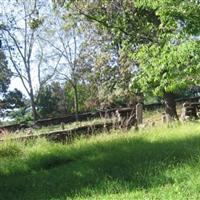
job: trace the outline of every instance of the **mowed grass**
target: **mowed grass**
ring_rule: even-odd
[[[70,144],[51,143],[44,140],[33,141],[27,144],[19,143],[15,143],[8,140],[0,145],[0,200],[40,200],[99,199],[113,200],[124,199],[177,199],[200,199],[200,123],[191,123],[184,125],[175,125],[171,128],[163,127],[147,129],[137,132],[131,131],[127,133],[119,132],[113,132],[109,134],[104,134],[87,138],[80,138],[74,141]]]

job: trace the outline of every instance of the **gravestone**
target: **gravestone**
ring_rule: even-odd
[[[164,123],[164,125],[167,121],[166,117],[166,113],[164,111],[162,114],[162,123]]]
[[[185,121],[187,117],[186,108],[189,104],[187,103],[183,103],[181,111],[181,120],[184,121]]]
[[[115,115],[116,113],[116,119],[117,117],[116,122],[116,127],[118,128],[122,128],[122,118],[119,112],[119,110],[116,110]]]
[[[143,105],[140,103],[139,102],[136,106],[136,118],[138,126],[140,124],[142,124],[143,120]]]
[[[65,125],[62,121],[61,123],[61,129],[64,130],[65,130]]]
[[[199,103],[190,103],[186,102],[185,104],[184,102],[181,112],[181,119],[184,121],[188,119],[197,119],[198,117],[197,113],[198,114],[199,107],[198,109],[199,105]]]

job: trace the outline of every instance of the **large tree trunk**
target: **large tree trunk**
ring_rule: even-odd
[[[79,110],[78,99],[78,94],[77,87],[75,84],[74,89],[74,101],[75,115],[77,122],[78,120],[78,114]]]
[[[31,103],[32,111],[33,120],[36,121],[37,119],[37,114],[35,102],[33,90],[32,81],[30,72],[30,68],[29,66],[27,72],[28,78],[28,82],[30,90],[29,94]]]
[[[37,114],[35,102],[33,92],[30,92],[30,98],[31,102],[32,112],[33,120],[36,121],[37,119]]]
[[[170,116],[170,118],[174,120],[175,119],[179,120],[178,119],[178,114],[177,116],[176,106],[175,97],[174,93],[170,92],[166,92],[164,93],[165,107],[165,113]]]

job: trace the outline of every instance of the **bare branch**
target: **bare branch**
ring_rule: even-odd
[[[26,80],[28,83],[28,79],[24,77],[18,68],[18,65],[17,67],[16,63],[13,58],[12,53],[10,49],[11,48],[8,48],[9,56],[10,54],[10,59],[13,65],[13,66],[17,73],[19,78],[20,78],[21,81],[27,93],[30,95],[29,89],[27,87],[24,80]],[[7,45],[8,46],[9,46],[8,41],[6,38],[5,41]]]

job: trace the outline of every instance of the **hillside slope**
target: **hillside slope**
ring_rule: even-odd
[[[51,143],[44,140],[39,140],[36,142],[32,142],[27,145],[8,141],[0,145],[0,200],[57,200],[80,199],[121,199],[200,199],[200,123],[193,123],[185,125],[176,125],[172,128],[153,128],[144,130],[136,133],[132,131],[128,133],[116,132],[109,134],[105,134],[88,138],[79,138],[71,144],[61,144]]]

